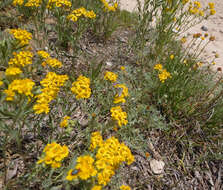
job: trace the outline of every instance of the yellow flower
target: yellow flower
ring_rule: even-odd
[[[70,169],[67,174],[66,179],[66,180],[70,181],[77,178],[78,177],[77,173],[80,171],[73,169],[75,170],[71,169]]]
[[[8,32],[13,35],[15,39],[19,41],[20,45],[24,46],[25,45],[29,44],[29,42],[32,38],[32,34],[28,32],[25,30],[19,29],[20,28],[16,29],[12,29]]]
[[[33,110],[34,110],[36,114],[40,114],[45,112],[47,114],[49,112],[50,108],[49,107],[49,103],[47,102],[45,103],[38,103],[33,106]]]
[[[170,59],[173,60],[174,59],[174,55],[172,55],[174,54],[170,55]]]
[[[215,4],[213,2],[209,2],[208,4],[210,9],[214,9],[215,8]]]
[[[90,10],[92,11],[87,11],[84,15],[85,17],[92,18],[90,19],[96,18],[96,13],[95,15],[94,11]]]
[[[71,21],[76,22],[80,16],[81,18],[82,14],[84,17],[90,18],[92,19],[96,17],[96,15],[93,10],[89,11],[88,11],[83,7],[76,9],[71,12],[72,13],[68,15],[67,18],[69,20],[73,20]]]
[[[118,76],[116,76],[118,75],[114,73],[109,71],[106,71],[105,75],[104,76],[105,81],[106,80],[110,80],[112,82],[116,82]]]
[[[24,5],[27,7],[39,7],[42,2],[42,0],[28,0],[26,4]]]
[[[19,5],[21,6],[24,2],[24,0],[13,0],[13,3],[12,3],[14,6]]]
[[[32,52],[26,51],[21,51],[18,53],[14,52],[14,54],[13,52],[14,58],[11,58],[8,63],[10,65],[14,66],[23,67],[27,65],[32,64],[32,59],[33,55]]]
[[[12,101],[14,98],[16,91],[19,94],[23,94],[28,97],[33,97],[32,91],[31,93],[33,87],[35,84],[32,80],[28,79],[17,79],[19,80],[14,80],[10,85],[9,83],[8,89],[4,90],[4,93],[7,95],[6,100],[8,101]]]
[[[62,146],[61,145],[54,142],[50,144],[47,144],[43,151],[44,153],[44,157],[40,159],[37,163],[38,164],[44,163],[48,165],[51,165],[52,168],[57,168],[61,167],[61,163],[63,159],[67,157],[69,154],[69,150],[67,146],[66,145]]]
[[[80,75],[76,81],[72,83],[71,91],[76,95],[76,99],[80,99],[84,98],[85,99],[90,97],[91,95],[90,83],[90,79],[81,75],[81,77]]]
[[[129,96],[128,95],[128,88],[123,84],[116,84],[114,87],[119,90],[118,94],[116,94],[114,99],[113,103],[117,104],[118,103],[124,103],[126,102],[125,97]]]
[[[43,58],[46,59],[50,57],[49,53],[46,52],[42,50],[41,50],[37,52],[38,55]]]
[[[120,185],[120,190],[131,190],[131,188],[129,186],[123,185],[121,187]]]
[[[64,6],[67,7],[71,7],[72,4],[71,3],[69,0],[49,0],[47,6],[48,9],[51,9],[55,7],[60,7]]]
[[[197,9],[201,8],[201,5],[199,1],[194,1],[194,7],[199,8]]]
[[[163,67],[162,64],[156,64],[154,67],[155,70],[163,71],[162,70]]]
[[[112,12],[116,11],[117,7],[118,7],[118,3],[116,2],[112,5],[114,6],[110,5],[109,4],[106,0],[102,0],[100,1],[104,4],[105,10],[106,11],[114,11]]]
[[[158,75],[161,82],[164,83],[167,78],[172,78],[170,73],[165,70],[167,69],[163,69],[161,73]]]
[[[120,143],[115,137],[111,137],[104,141],[102,146],[99,147],[96,154],[96,161],[95,165],[99,172],[97,176],[98,182],[98,184],[105,186],[110,181],[111,177],[115,174],[115,170],[119,168],[119,167],[123,162],[127,162],[128,166],[129,165],[134,161],[134,157],[131,152],[129,148],[123,143]]]
[[[110,110],[112,118],[117,121],[117,122],[120,128],[122,125],[125,125],[129,122],[125,119],[127,119],[127,113],[122,111],[122,108],[119,106],[115,107],[112,107]]]
[[[0,86],[2,86],[4,84],[0,79]]]
[[[204,16],[204,11],[200,10],[199,13],[200,16]]]
[[[66,178],[69,181],[74,179],[78,177],[83,180],[86,180],[91,177],[96,176],[97,172],[93,165],[94,161],[94,160],[91,156],[85,155],[86,156],[81,156],[77,158],[77,165],[75,167],[75,171],[74,175],[73,172],[74,170],[69,170],[68,174]]]
[[[103,140],[101,135],[100,132],[96,131],[98,132],[93,132],[91,135],[91,144],[89,149],[92,151],[98,147],[101,147],[103,144]]]
[[[124,68],[126,67],[122,66],[119,68],[123,71],[126,69]]]
[[[19,69],[21,68],[15,67],[11,67],[7,68],[5,72],[6,76],[15,75],[22,73],[23,72]]]
[[[102,188],[102,186],[96,185],[90,190],[101,190]]]
[[[44,88],[40,90],[43,93],[36,95],[35,99],[36,98],[37,99],[36,103],[33,108],[36,114],[39,114],[44,112],[47,113],[49,112],[49,104],[55,97],[56,99],[57,94],[59,91],[59,87],[63,86],[66,80],[68,80],[68,79],[67,75],[57,75],[57,74],[52,72],[48,72],[46,76],[40,83]]]
[[[210,15],[214,15],[216,12],[214,9],[210,9]]]
[[[61,128],[69,126],[68,125],[68,120],[71,118],[69,116],[65,116],[61,122],[60,125]]]
[[[106,186],[109,181],[110,181],[111,177],[115,174],[113,170],[108,167],[108,168],[103,169],[99,174],[98,172],[98,182],[101,186],[102,185]]]
[[[56,59],[54,58],[49,58],[51,57],[47,58],[47,61],[46,59],[45,64],[47,64],[51,66],[52,67],[56,67],[61,68],[62,67],[62,63]]]

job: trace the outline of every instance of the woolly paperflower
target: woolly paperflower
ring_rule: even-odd
[[[21,68],[15,67],[10,67],[8,68],[7,68],[5,72],[6,76],[15,75],[17,75],[23,72],[19,69]]]
[[[131,188],[129,186],[123,185],[121,187],[120,185],[120,190],[131,190]]]
[[[91,156],[85,155],[86,156],[81,156],[77,158],[77,164],[74,169],[78,171],[74,173],[76,174],[73,174],[73,170],[69,170],[68,174],[66,178],[66,179],[70,181],[78,177],[83,180],[87,180],[87,179],[96,175],[97,174],[97,170],[93,167],[94,160]]]
[[[80,75],[76,81],[72,83],[72,86],[71,91],[76,95],[76,99],[89,98],[91,94],[90,83],[90,79],[81,75],[81,77]]]
[[[23,45],[21,46],[29,44],[29,42],[32,38],[32,34],[28,32],[25,30],[19,29],[20,28],[16,29],[12,29],[8,32],[13,35],[15,39],[19,41],[20,45]]]
[[[118,75],[114,73],[109,71],[106,71],[105,75],[104,76],[105,81],[106,80],[110,80],[112,82],[116,82],[118,76],[116,76]]]
[[[43,151],[45,153],[43,158],[38,161],[37,164],[46,163],[44,164],[51,165],[52,168],[57,168],[61,167],[61,163],[63,159],[67,157],[69,153],[69,150],[67,146],[66,145],[62,146],[61,145],[54,142],[50,144],[47,144]]]
[[[60,127],[64,128],[62,127],[67,127],[68,125],[68,120],[71,118],[69,116],[65,116],[62,121],[61,120]]]
[[[117,107],[112,107],[110,110],[112,118],[117,121],[117,122],[120,128],[122,125],[125,125],[129,122],[125,119],[127,118],[127,113],[122,111],[122,108],[119,106],[115,106]]]

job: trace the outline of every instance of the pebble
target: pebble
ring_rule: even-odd
[[[151,161],[150,159],[150,164],[151,170],[152,170],[154,174],[159,174],[164,173],[164,169],[165,163],[162,161],[157,160],[153,159]]]
[[[204,31],[208,31],[208,28],[206,26],[202,26],[201,29]]]

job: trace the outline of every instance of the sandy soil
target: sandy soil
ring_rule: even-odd
[[[215,60],[216,64],[214,67],[215,69],[221,66],[223,70],[223,0],[200,0],[201,4],[204,6],[208,4],[208,2],[214,2],[215,6],[216,14],[208,19],[197,25],[193,27],[184,34],[186,36],[190,36],[191,34],[198,33],[203,33],[201,34],[207,33],[204,31],[202,31],[201,27],[203,26],[207,27],[208,31],[207,32],[210,35],[215,36],[216,40],[208,45],[205,49],[205,51],[201,54],[202,59],[211,61],[214,57],[215,54],[218,53],[220,57]],[[135,0],[120,0],[120,4],[121,8],[130,11],[137,11],[137,1]]]

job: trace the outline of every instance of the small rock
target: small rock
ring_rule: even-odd
[[[152,170],[154,174],[160,174],[164,172],[164,168],[165,164],[163,161],[159,161],[159,160],[152,159],[151,161],[150,159],[150,164],[151,170]]]
[[[119,41],[123,43],[127,43],[127,40],[124,38],[120,37],[119,40]]]
[[[206,26],[202,26],[201,29],[204,31],[208,31],[208,28]]]
[[[113,65],[112,62],[108,61],[106,63],[107,66],[111,67]]]

